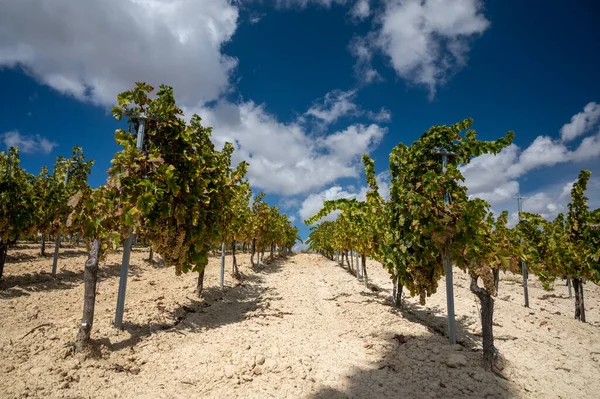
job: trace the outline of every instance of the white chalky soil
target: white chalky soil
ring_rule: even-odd
[[[600,350],[599,307],[600,290],[590,283],[585,285],[588,325],[572,320],[573,300],[566,297],[566,287],[559,286],[545,299],[537,281],[530,280],[531,310],[521,307],[521,289],[514,276],[502,275],[495,313],[495,329],[504,379],[482,370],[480,352],[468,350],[479,345],[476,302],[461,271],[455,274],[456,312],[462,346],[449,346],[446,338],[425,326],[424,322],[445,330],[445,302],[444,281],[425,307],[414,305],[417,299],[409,298],[405,302],[416,316],[405,316],[388,305],[391,285],[385,271],[377,263],[368,261],[369,276],[381,291],[369,290],[343,269],[321,256],[302,254],[279,260],[254,272],[250,267],[249,254],[238,254],[242,281],[231,278],[231,256],[226,257],[226,290],[219,289],[219,257],[211,258],[205,279],[203,299],[194,295],[197,274],[175,276],[173,269],[147,263],[148,249],[137,249],[133,251],[127,293],[124,332],[113,328],[121,253],[111,254],[101,268],[93,332],[95,356],[69,355],[69,342],[74,340],[81,316],[83,292],[82,271],[86,256],[83,246],[62,248],[57,280],[50,278],[52,257],[39,258],[36,245],[23,245],[10,251],[0,293],[0,397],[91,398],[455,398],[471,397],[482,398],[595,398],[600,390]]]

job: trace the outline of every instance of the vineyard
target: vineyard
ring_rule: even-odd
[[[252,193],[246,161],[232,167],[233,144],[217,149],[199,115],[185,119],[171,88],[137,83],[133,89],[120,94],[112,116],[128,125],[113,135],[121,150],[113,156],[105,185],[90,188],[87,180],[94,162],[86,159],[82,147],[73,147],[71,158],[58,157],[52,169],[45,167],[36,176],[21,168],[18,147],[0,153],[0,369],[1,397],[430,397],[591,397],[600,392],[600,290],[595,284],[600,281],[600,209],[589,209],[586,194],[590,171],[582,170],[572,188],[568,212],[551,220],[519,210],[518,222],[510,224],[508,212],[494,213],[485,200],[468,196],[460,168],[483,154],[497,154],[513,142],[512,131],[494,141],[479,141],[469,119],[450,126],[434,126],[409,146],[400,142],[390,153],[391,191],[382,196],[377,182],[374,161],[365,154],[366,198],[325,201],[321,210],[304,222],[312,227],[307,242],[310,253],[293,254],[300,233],[287,215],[265,201],[265,193]]]

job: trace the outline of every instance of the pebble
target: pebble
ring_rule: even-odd
[[[42,367],[34,367],[30,369],[29,372],[31,375],[38,376],[44,373],[45,369]]]
[[[263,372],[263,370],[261,366],[260,365],[256,365],[253,370],[253,373],[256,375],[261,375]]]
[[[229,379],[233,377],[235,370],[233,366],[234,365],[227,364],[229,365],[225,365],[223,370],[224,372],[225,377]]]
[[[467,365],[467,361],[464,355],[453,353],[449,355],[447,362],[447,366],[451,368],[454,368],[463,367]]]
[[[263,365],[265,362],[265,357],[263,356],[257,356],[256,359],[255,363],[258,365]]]

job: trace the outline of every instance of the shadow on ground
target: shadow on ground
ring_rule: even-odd
[[[284,264],[289,258],[278,257],[272,261],[257,268],[250,274],[241,273],[239,281],[235,286],[222,289],[217,286],[205,287],[200,298],[194,299],[190,298],[168,314],[168,321],[163,323],[156,323],[138,324],[125,322],[123,326],[124,330],[130,333],[130,337],[122,341],[112,342],[106,338],[95,340],[95,345],[103,346],[112,351],[116,351],[133,346],[154,334],[160,332],[165,332],[186,335],[220,327],[224,325],[241,322],[250,317],[278,317],[277,310],[263,306],[263,300],[267,297],[277,296],[276,290],[265,286],[263,275],[280,272]]]
[[[18,275],[12,275],[4,276],[0,282],[0,299],[6,299],[26,296],[33,292],[49,291],[70,289],[78,285],[83,283],[83,263],[80,271],[76,272],[68,270],[60,270],[54,278],[50,272],[29,273]],[[109,265],[101,266],[98,275],[100,279],[113,278],[119,276],[121,264],[111,264]],[[137,269],[134,264],[130,265],[129,274],[134,275]],[[51,270],[51,264],[48,269]]]
[[[480,364],[481,352],[457,351],[455,346],[445,345],[443,338],[437,336],[421,337],[388,333],[385,342],[382,346],[381,356],[368,367],[356,368],[347,376],[342,389],[323,387],[309,398],[314,399],[384,398],[495,398],[500,399],[516,397],[517,386],[491,372],[486,372]]]

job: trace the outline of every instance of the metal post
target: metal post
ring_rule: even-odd
[[[447,297],[448,319],[448,332],[449,338],[451,345],[456,343],[455,315],[454,307],[453,286],[453,276],[452,265],[449,254],[449,248],[446,248],[445,254],[444,256],[446,272],[446,289]]]
[[[567,276],[567,282],[569,298],[572,298],[572,286],[570,276]]]
[[[222,251],[221,258],[221,264],[220,279],[220,283],[222,290],[224,287],[224,283],[225,263],[225,244],[226,243],[222,242],[221,251]]]
[[[453,274],[452,265],[449,254],[451,248],[447,247],[444,254],[444,259],[446,275],[446,287],[448,322],[448,333],[450,344],[456,344],[455,310],[454,306],[453,283]],[[442,156],[442,172],[445,173],[447,168],[447,155],[454,155],[442,148],[443,149],[437,149],[433,152]],[[450,196],[448,192],[444,192],[444,204],[447,206],[450,202]]]
[[[58,256],[59,252],[60,242],[61,233],[60,228],[59,229],[56,234],[57,234],[55,242],[55,246],[53,262],[52,269],[52,276],[54,277],[56,276],[57,268]],[[69,169],[68,167],[64,178],[64,185],[66,186],[68,182],[69,173]]]
[[[128,268],[130,260],[131,248],[133,235],[131,232],[128,237],[124,243],[124,249],[121,269],[120,270],[120,279],[118,292],[117,305],[115,320],[115,327],[121,329],[122,329],[122,324],[124,309],[125,298],[127,281],[128,273]]]
[[[133,239],[133,231],[131,230],[129,235],[124,244],[122,262],[120,273],[120,277],[116,311],[114,327],[122,329],[124,308],[127,282],[131,251],[131,247]],[[143,115],[135,117],[139,120],[139,125],[137,135],[137,149],[141,150],[143,145],[145,125],[147,118]]]
[[[528,272],[527,267],[525,262],[522,258],[521,260],[522,274],[524,294],[524,306],[529,308],[528,285]],[[521,220],[522,206],[522,199],[526,197],[523,197],[519,195],[517,196],[518,206],[519,220]],[[523,240],[521,237],[521,243]]]

